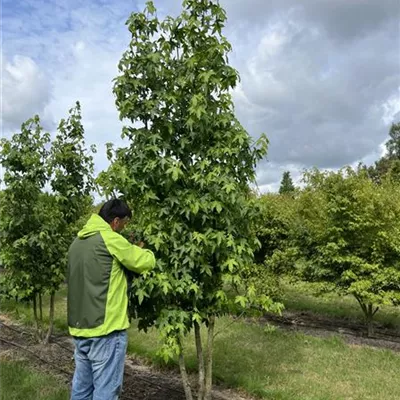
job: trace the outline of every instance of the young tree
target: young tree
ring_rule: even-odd
[[[295,190],[295,188],[289,171],[285,171],[283,174],[283,175],[279,191],[280,194],[284,194],[293,193]]]
[[[217,1],[203,0],[184,0],[184,11],[177,17],[158,21],[153,3],[148,2],[144,13],[133,13],[127,22],[132,39],[119,64],[120,75],[115,80],[114,92],[121,119],[131,120],[132,125],[124,127],[122,134],[130,140],[129,146],[113,152],[109,147],[112,166],[98,178],[107,195],[121,193],[135,210],[137,229],[142,230],[146,241],[155,251],[158,262],[155,271],[132,281],[131,313],[139,318],[139,328],[145,329],[155,324],[164,343],[162,354],[167,358],[177,354],[187,399],[191,399],[192,395],[184,360],[183,337],[194,329],[198,360],[198,399],[211,399],[213,342],[216,317],[228,312],[230,306],[235,303],[244,309],[252,304],[268,309],[275,309],[272,300],[264,295],[258,296],[253,286],[231,299],[228,289],[242,285],[241,269],[252,263],[257,241],[251,225],[258,213],[249,186],[255,179],[255,165],[266,153],[267,141],[263,135],[255,148],[250,137],[234,116],[234,109],[230,91],[236,84],[239,74],[228,65],[227,54],[232,48],[221,33],[226,18],[225,13]],[[203,324],[208,328],[208,342],[204,352],[200,331]]]
[[[297,242],[299,251],[304,257],[301,273],[304,279],[320,283],[343,294],[351,294],[357,299],[364,313],[368,326],[368,334],[373,335],[373,317],[381,305],[394,305],[400,303],[400,184],[388,179],[378,185],[372,182],[364,171],[355,172],[349,168],[335,173],[323,173],[316,171],[306,174],[305,179],[307,185],[297,200],[298,230]]]
[[[49,166],[52,174],[50,179],[50,183],[55,204],[54,206],[59,212],[61,216],[56,223],[57,233],[61,239],[57,246],[58,253],[52,265],[56,266],[56,271],[48,270],[50,274],[47,287],[50,294],[50,326],[45,341],[49,340],[53,328],[54,306],[55,294],[63,280],[67,261],[66,257],[68,248],[79,228],[78,222],[89,213],[92,206],[91,192],[94,188],[94,182],[93,175],[94,167],[92,154],[97,150],[92,145],[89,152],[85,145],[80,103],[76,102],[75,107],[69,110],[69,116],[67,120],[61,119],[56,137],[52,144],[49,160]]]
[[[50,137],[49,133],[43,133],[38,116],[22,124],[21,132],[13,135],[10,140],[2,139],[0,150],[0,160],[4,170],[4,182],[6,186],[0,204],[0,245],[1,257],[5,270],[2,282],[8,295],[23,301],[32,301],[35,318],[39,331],[38,307],[41,303],[42,289],[42,261],[46,256],[47,237],[46,232],[43,228],[43,207],[44,200],[42,191],[48,179],[48,169],[47,162]]]
[[[55,293],[64,279],[67,249],[73,238],[76,228],[76,223],[91,204],[90,192],[92,179],[93,165],[91,157],[84,148],[83,129],[80,120],[80,108],[78,102],[76,108],[70,111],[70,119],[61,121],[56,139],[51,144],[49,133],[44,133],[38,116],[22,124],[21,133],[16,134],[9,140],[3,139],[1,143],[0,160],[5,170],[4,179],[6,186],[0,204],[0,251],[5,270],[4,280],[5,294],[18,300],[32,302],[39,340],[49,341],[53,327]],[[42,331],[43,319],[42,298],[44,294],[50,294],[49,329],[44,337]],[[53,192],[46,192],[50,185]]]

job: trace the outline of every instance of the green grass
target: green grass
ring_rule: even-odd
[[[334,293],[325,294],[322,296],[315,296],[312,284],[299,282],[295,284],[283,282],[283,302],[287,310],[308,311],[321,315],[342,318],[346,318],[359,321],[364,321],[364,315],[356,299],[352,296],[340,296]],[[387,328],[396,329],[400,329],[400,307],[382,306],[373,319]]]
[[[215,381],[243,389],[249,393],[265,399],[282,400],[393,400],[397,399],[400,392],[400,357],[398,353],[359,346],[352,346],[345,343],[338,337],[320,338],[278,330],[267,334],[263,327],[240,321],[230,324],[231,318],[225,317],[217,321],[216,332],[220,331],[216,338],[215,344],[214,373]],[[316,298],[310,294],[309,288],[295,287],[285,291],[287,309],[299,309],[332,316],[362,318],[361,313],[351,299],[331,295],[325,298]],[[157,365],[165,365],[157,354],[159,346],[156,329],[152,329],[146,334],[137,330],[135,325],[130,329],[128,352],[141,356]],[[65,290],[56,297],[56,327],[66,332]],[[195,370],[196,362],[193,336],[186,340],[187,363],[190,370]],[[393,308],[385,308],[380,314],[381,322],[398,324],[398,311]],[[31,310],[19,304],[19,316],[25,323],[32,324],[33,320]],[[15,303],[0,304],[2,310],[15,317]],[[176,361],[168,363],[169,368],[176,368]]]
[[[330,400],[349,399],[356,400],[397,399],[400,392],[400,377],[398,373],[400,366],[400,358],[398,354],[388,351],[347,345],[338,336],[324,339],[277,330],[272,333],[266,333],[262,327],[241,321],[231,325],[217,336],[215,343],[214,375],[217,381],[222,381],[230,386],[242,388],[249,393],[267,399],[294,400]],[[158,343],[156,330],[151,330],[148,334],[140,333],[132,326],[129,335],[129,344],[128,351],[152,360],[155,364],[163,364],[157,353]],[[190,338],[186,341],[187,361],[190,369],[195,369],[195,357],[194,340]],[[230,318],[222,318],[217,323],[217,331],[230,324]]]
[[[21,361],[12,361],[0,360],[0,400],[7,400],[69,400],[69,391],[66,385],[60,382],[55,378],[46,374],[34,370]]]
[[[5,313],[13,319],[28,326],[34,326],[35,323],[32,308],[32,306],[25,303],[17,303],[12,300],[0,300],[0,310]],[[65,286],[56,294],[55,301],[55,309],[54,328],[59,331],[67,333],[68,329],[67,320],[67,309],[66,295],[67,291]],[[43,315],[44,323],[48,325],[49,315],[49,297],[44,295],[43,302]]]

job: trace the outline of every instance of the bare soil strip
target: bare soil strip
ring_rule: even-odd
[[[70,386],[74,369],[73,352],[73,343],[70,337],[60,336],[54,336],[50,344],[45,346],[35,342],[33,333],[27,326],[19,326],[0,314],[0,359],[28,360],[32,366],[46,373],[50,373]],[[121,400],[186,400],[179,374],[175,371],[162,371],[139,360],[129,355],[126,360],[124,378],[124,386]],[[240,394],[235,391],[215,386],[213,393],[213,400],[252,400],[249,396]]]

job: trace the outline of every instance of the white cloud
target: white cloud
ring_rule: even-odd
[[[48,78],[35,62],[29,57],[15,54],[11,61],[4,61],[2,73],[2,129],[15,129],[25,120],[31,117],[35,114],[39,114],[43,115],[46,106],[50,98],[51,86]]]
[[[396,93],[390,97],[388,99],[382,106],[383,110],[383,116],[382,118],[385,124],[388,125],[394,121],[396,114],[397,116],[400,112],[400,87],[399,85],[398,89],[397,93]]]
[[[122,53],[127,48],[129,33],[124,24],[131,10],[122,3],[113,8],[106,3],[86,2],[61,3],[57,0],[46,2],[38,0],[26,2],[26,12],[32,14],[32,18],[27,18],[25,25],[18,23],[24,19],[24,14],[11,13],[5,34],[5,53],[13,58],[13,64],[6,63],[3,95],[4,119],[3,134],[7,136],[11,133],[11,121],[16,128],[22,122],[36,113],[40,114],[45,129],[54,132],[60,119],[67,117],[69,109],[73,107],[76,101],[80,101],[87,145],[95,143],[99,150],[95,157],[96,173],[107,167],[104,145],[107,141],[117,145],[123,142],[120,137],[122,124],[119,120],[112,92],[112,80],[118,74],[117,65]],[[16,51],[24,56],[15,56]]]
[[[225,31],[234,48],[229,58],[242,77],[241,83],[233,92],[238,118],[254,137],[264,131],[270,139],[269,163],[264,162],[258,169],[259,186],[272,191],[278,188],[283,171],[290,170],[295,181],[303,166],[336,167],[362,159],[372,160],[380,154],[379,146],[387,136],[387,125],[400,110],[399,91],[400,64],[395,49],[398,42],[398,24],[392,25],[400,5],[394,0],[382,0],[379,4],[362,0],[341,0],[336,2],[315,0],[301,3],[291,0],[247,0],[223,0],[229,19]],[[143,1],[138,5],[120,0],[114,2],[98,1],[26,0],[17,9],[11,0],[3,0],[3,53],[6,57],[3,67],[3,128],[6,135],[24,120],[36,113],[42,114],[49,129],[54,129],[59,119],[64,117],[77,100],[81,101],[87,143],[96,143],[101,147],[96,159],[97,172],[106,166],[103,144],[109,141],[119,145],[121,126],[112,93],[112,80],[117,74],[117,62],[129,43],[129,32],[124,24],[130,12],[143,8]],[[180,7],[180,2],[169,0],[155,0],[160,19],[166,14],[176,14]]]
[[[263,29],[260,21],[259,35],[254,35],[248,43],[248,52],[240,60],[236,59],[242,79],[241,85],[234,93],[237,111],[240,119],[252,135],[257,136],[265,130],[271,142],[269,158],[279,165],[294,163],[305,167],[336,168],[363,158],[376,150],[388,133],[382,121],[382,105],[398,86],[400,75],[399,60],[393,52],[393,46],[389,44],[393,29],[392,25],[358,35],[357,39],[343,43],[333,39],[331,32],[314,22],[304,18],[304,14],[291,9],[287,12],[280,10],[280,21],[276,23],[276,16],[266,20]],[[392,97],[387,106],[391,111],[396,102]]]

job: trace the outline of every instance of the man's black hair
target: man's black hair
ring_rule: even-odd
[[[119,199],[111,199],[104,204],[101,208],[99,212],[99,216],[101,216],[107,223],[111,223],[114,219],[118,217],[118,218],[122,219],[126,217],[131,218],[133,214],[125,202]]]

